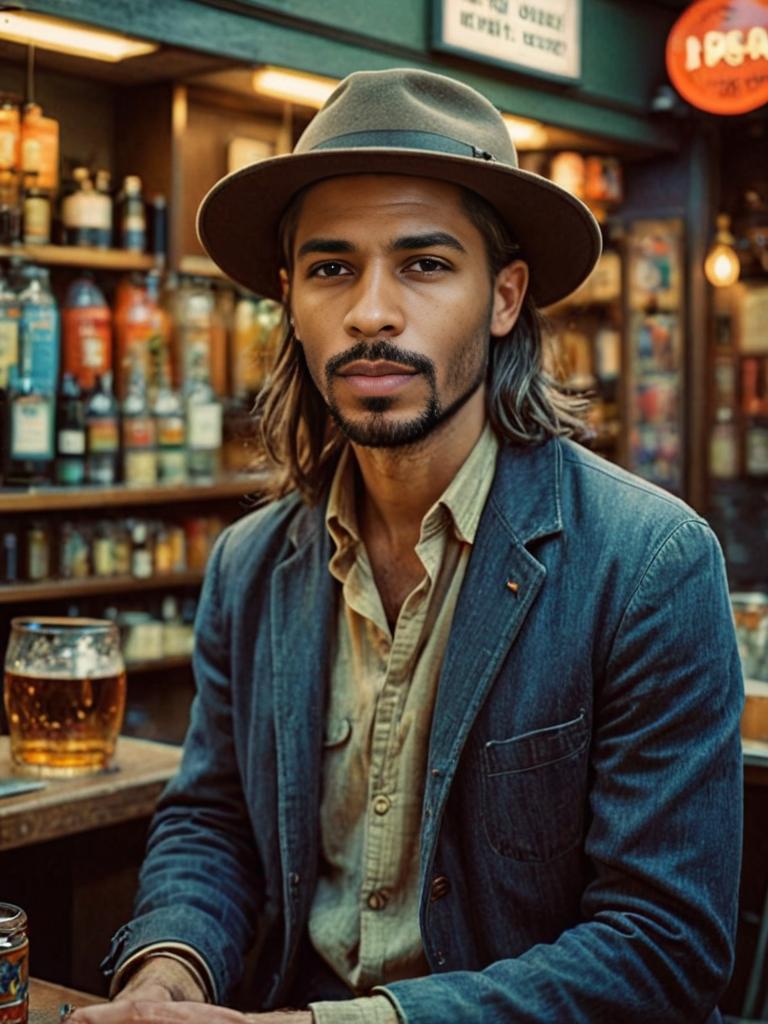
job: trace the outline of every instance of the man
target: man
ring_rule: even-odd
[[[107,962],[116,1002],[74,1015],[79,1022],[244,1020],[223,1007],[242,977],[244,955],[255,940],[254,968],[240,999],[259,1021],[284,1020],[274,1009],[293,1005],[296,1022],[671,1022],[720,1021],[716,1006],[732,965],[740,839],[740,674],[719,550],[706,524],[685,505],[561,437],[578,420],[544,375],[537,307],[563,297],[588,275],[599,253],[599,232],[586,207],[542,178],[520,171],[501,117],[480,95],[455,81],[416,70],[353,74],[341,84],[290,155],[263,162],[220,181],[202,204],[199,232],[210,254],[231,277],[261,294],[282,295],[289,317],[284,345],[261,404],[263,440],[273,466],[268,505],[227,530],[212,556],[200,605],[195,662],[198,689],[181,771],[162,799],[152,830],[133,922],[117,933]]]

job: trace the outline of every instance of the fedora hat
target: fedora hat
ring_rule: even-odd
[[[204,198],[198,214],[198,236],[211,258],[232,280],[264,297],[281,298],[278,270],[283,262],[278,237],[280,218],[291,198],[304,187],[328,178],[362,173],[397,174],[437,179],[468,188],[486,199],[506,222],[529,268],[531,295],[541,307],[567,296],[590,274],[601,251],[601,232],[589,209],[573,195],[541,176],[518,168],[515,150],[500,112],[477,91],[453,79],[417,69],[354,72],[342,81],[302,134],[293,152],[251,164],[221,179]]]

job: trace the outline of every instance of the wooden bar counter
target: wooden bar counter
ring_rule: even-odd
[[[29,1024],[59,1024],[59,1010],[62,1004],[67,1003],[79,1007],[85,1007],[100,1002],[99,998],[80,991],[32,977],[30,983]]]
[[[143,857],[148,824],[160,793],[179,765],[181,748],[122,736],[118,742],[114,771],[68,780],[47,780],[44,789],[0,799],[0,898],[24,907],[30,922],[31,969],[35,976],[103,995],[106,984],[98,968],[116,928],[130,918],[139,869]],[[0,779],[12,776],[7,737],[0,737]]]

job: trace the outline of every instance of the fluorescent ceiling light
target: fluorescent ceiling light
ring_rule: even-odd
[[[275,67],[265,67],[255,71],[252,80],[254,91],[290,102],[318,108],[322,106],[338,84],[337,80]]]
[[[0,38],[59,52],[114,63],[125,59],[150,53],[159,49],[156,44],[103,30],[82,26],[75,23],[40,15],[0,12]]]
[[[529,150],[543,148],[547,143],[547,133],[544,125],[536,121],[505,114],[503,117],[511,138],[517,148]]]

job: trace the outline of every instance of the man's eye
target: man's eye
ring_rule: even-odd
[[[408,269],[416,269],[424,273],[433,273],[450,269],[441,261],[434,258],[427,257],[423,257],[410,264]]]
[[[342,264],[337,262],[326,262],[313,267],[310,272],[310,276],[325,278],[342,276],[348,272],[346,267]]]

